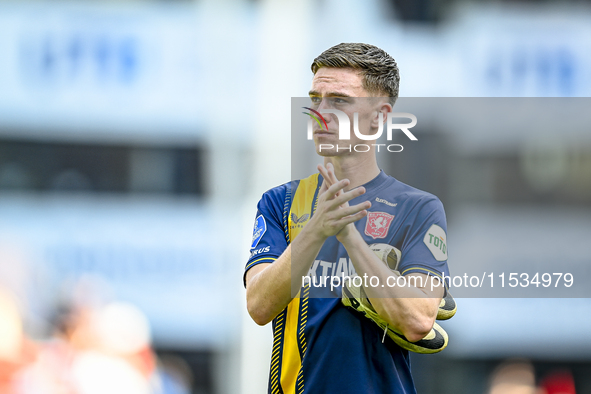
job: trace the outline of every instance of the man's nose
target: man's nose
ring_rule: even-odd
[[[331,103],[329,98],[323,97],[325,98],[322,98],[320,103],[318,105],[318,110],[325,109],[331,109]]]
[[[323,117],[326,121],[328,123],[331,121],[332,115],[331,113],[322,113],[322,110],[326,110],[333,109],[331,103],[331,101],[327,98],[322,98],[321,102],[319,103],[317,108],[316,109]]]

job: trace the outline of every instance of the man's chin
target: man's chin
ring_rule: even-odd
[[[336,148],[329,148],[317,146],[316,148],[316,152],[319,156],[326,157],[330,157],[341,156],[346,152],[341,151],[337,152]]]
[[[322,157],[331,157],[340,156],[335,152],[317,151],[317,154]]]

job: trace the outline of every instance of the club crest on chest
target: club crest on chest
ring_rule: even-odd
[[[369,212],[367,218],[365,229],[365,234],[375,239],[382,238],[386,237],[394,216],[384,212]]]

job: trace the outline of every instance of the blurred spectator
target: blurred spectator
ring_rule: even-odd
[[[489,394],[539,394],[535,384],[535,378],[534,367],[529,361],[523,360],[514,360],[505,362],[495,369],[491,377]]]
[[[19,371],[27,365],[33,362],[35,357],[36,349],[33,343],[25,338],[22,327],[22,322],[20,313],[18,309],[16,301],[13,295],[0,288],[0,393],[5,394],[14,394],[18,392],[16,382]]]
[[[192,381],[192,376],[189,366],[182,360],[171,357],[158,364],[151,346],[151,335],[149,322],[143,313],[133,305],[121,302],[106,302],[110,297],[109,288],[96,277],[85,276],[78,279],[74,285],[62,295],[62,302],[51,322],[53,330],[49,339],[35,343],[24,338],[22,319],[17,308],[16,296],[0,290],[0,394],[189,394]]]
[[[52,339],[40,345],[38,355],[34,362],[24,368],[17,374],[15,394],[105,394],[155,394],[160,392],[154,389],[152,381],[155,370],[155,357],[150,346],[150,333],[148,321],[138,309],[131,305],[123,303],[112,303],[102,307],[78,305],[69,309],[63,309],[55,323],[56,330]]]
[[[73,343],[78,351],[72,363],[72,377],[80,394],[100,394],[104,393],[117,394],[151,394],[150,380],[155,368],[155,359],[150,347],[150,335],[149,324],[143,313],[130,304],[120,303],[112,303],[96,311],[92,311],[80,320],[78,328],[73,337]]]
[[[573,376],[569,371],[564,370],[554,372],[546,376],[542,381],[540,386],[541,390],[541,394],[576,394],[575,386]]]

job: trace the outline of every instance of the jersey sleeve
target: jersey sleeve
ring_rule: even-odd
[[[287,209],[284,205],[287,191],[287,185],[278,188],[272,189],[264,194],[257,206],[257,211],[254,223],[253,233],[250,248],[250,255],[246,264],[243,279],[244,284],[246,287],[246,272],[255,265],[262,263],[272,263],[281,255],[288,245],[284,225],[284,210]]]
[[[414,272],[418,272],[436,276],[440,278],[444,277],[449,278],[447,242],[447,229],[445,213],[443,206],[439,199],[434,197],[418,205],[415,209],[414,214],[410,216],[406,235],[402,245],[401,253],[402,257],[399,267],[399,271],[403,276]]]

